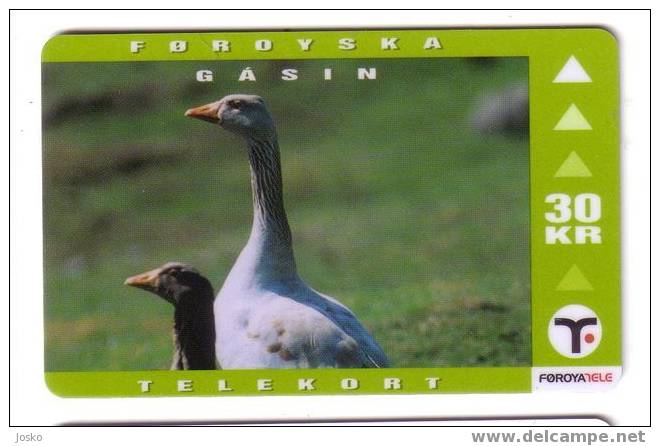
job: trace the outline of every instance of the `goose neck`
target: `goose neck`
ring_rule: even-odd
[[[251,173],[252,196],[254,209],[252,230],[248,246],[259,264],[257,268],[260,273],[269,276],[295,276],[296,271],[293,253],[291,233],[284,206],[281,168],[279,148],[276,136],[266,138],[248,138],[248,148]]]
[[[215,365],[215,331],[213,309],[213,298],[212,293],[208,299],[190,299],[189,303],[198,301],[197,303],[175,308],[174,327],[173,333],[174,337],[174,349],[173,368],[180,369],[212,369]]]

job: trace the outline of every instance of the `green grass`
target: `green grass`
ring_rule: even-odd
[[[265,96],[278,123],[282,156],[285,197],[300,274],[314,288],[338,298],[355,311],[398,367],[520,365],[530,364],[528,201],[528,141],[525,135],[478,135],[466,123],[481,95],[526,78],[526,59],[507,59],[485,67],[461,59],[414,60],[249,62],[257,74],[258,83],[236,82],[243,62],[104,64],[48,64],[44,66],[44,171],[46,370],[127,370],[168,368],[172,307],[151,294],[123,286],[124,278],[171,260],[190,262],[208,276],[217,290],[246,240],[252,223],[249,172],[243,142],[214,126],[182,117],[186,108],[211,101],[231,92],[252,92]],[[378,81],[356,81],[356,66],[377,66]],[[202,85],[191,79],[198,68],[214,69],[217,82]],[[292,66],[300,69],[301,80],[293,83],[278,80],[279,69]],[[335,81],[321,83],[322,67],[335,67]]]

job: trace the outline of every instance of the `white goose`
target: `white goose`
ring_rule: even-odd
[[[234,94],[212,103],[188,110],[185,115],[217,124],[246,139],[250,164],[254,212],[252,230],[248,241],[235,263],[215,301],[216,354],[222,369],[349,367],[389,367],[389,360],[381,348],[349,309],[334,299],[319,293],[308,286],[298,276],[292,247],[291,234],[283,204],[279,147],[273,120],[262,98],[252,95]]]

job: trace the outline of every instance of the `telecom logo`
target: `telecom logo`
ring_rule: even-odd
[[[585,306],[575,304],[566,306],[558,310],[552,317],[549,324],[548,331],[549,340],[556,351],[563,356],[571,358],[581,358],[590,355],[598,346],[602,337],[602,326],[600,320],[594,311]]]

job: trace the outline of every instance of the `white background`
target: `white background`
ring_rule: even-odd
[[[43,12],[15,12],[11,14],[10,165],[10,202],[11,358],[11,425],[49,425],[75,421],[108,422],[117,421],[216,420],[352,419],[377,418],[439,418],[574,416],[597,416],[619,425],[646,425],[650,423],[649,389],[650,379],[650,289],[649,282],[650,248],[650,168],[649,109],[650,34],[648,12],[621,12],[570,11],[534,12],[525,11],[347,12],[185,12],[122,11],[102,12],[47,11]],[[102,30],[270,28],[393,27],[423,27],[600,25],[609,28],[619,38],[622,76],[622,176],[623,228],[624,376],[616,389],[602,393],[550,393],[503,395],[336,396],[124,399],[61,399],[49,393],[43,381],[43,341],[41,235],[40,49],[45,41],[55,33],[70,29]],[[9,432],[9,443],[14,441],[16,432],[35,431],[39,429],[14,429]]]

